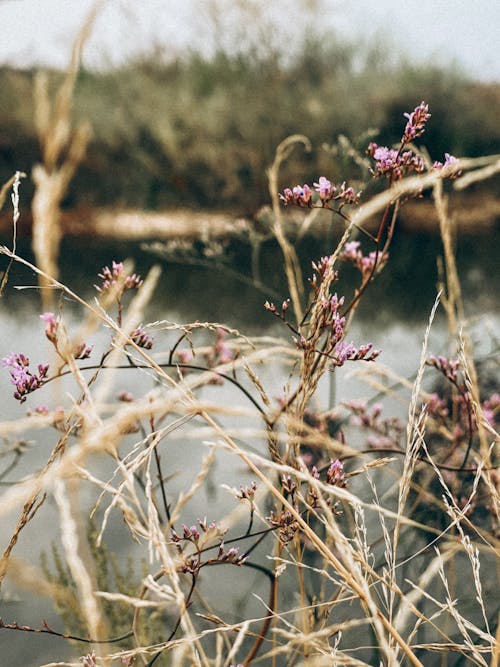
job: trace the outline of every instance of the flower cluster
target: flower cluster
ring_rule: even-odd
[[[459,177],[461,173],[457,168],[458,159],[449,153],[445,153],[445,159],[444,163],[437,161],[434,162],[433,167],[434,170],[439,170],[442,176],[445,176],[451,179],[454,179]]]
[[[448,408],[447,401],[440,397],[437,392],[433,392],[426,397],[425,402],[427,413],[431,416],[437,418],[442,419],[446,419],[449,413]]]
[[[339,459],[331,459],[326,471],[325,480],[326,484],[343,488],[347,488],[348,484],[346,475],[343,464]],[[308,491],[307,499],[308,505],[314,508],[320,507],[320,500],[316,488],[310,484]],[[335,514],[341,514],[340,505],[339,501],[333,501],[330,497],[326,499],[326,503]],[[320,480],[321,476],[320,472],[316,466],[312,466],[311,474],[314,479]]]
[[[404,151],[393,149],[371,142],[368,147],[367,153],[375,162],[375,168],[370,171],[374,177],[385,176],[392,181],[399,180],[411,172],[422,173],[426,167],[423,159],[410,150]]]
[[[179,545],[188,542],[194,545],[195,547],[200,548],[211,539],[223,536],[226,531],[221,530],[219,526],[214,522],[207,524],[206,518],[202,520],[198,520],[198,527],[194,525],[189,527],[185,524],[181,525],[182,533],[178,534],[172,527],[171,532],[171,539],[174,544]]]
[[[299,529],[299,524],[294,516],[287,510],[280,510],[277,515],[272,510],[269,516],[265,517],[271,526],[278,529],[278,534],[280,542],[285,545],[293,540]]]
[[[298,185],[292,188],[285,188],[283,192],[279,194],[280,200],[286,205],[292,204],[304,208],[320,207],[321,208],[329,208],[329,202],[336,201],[342,206],[348,204],[358,204],[361,192],[356,193],[352,187],[348,187],[345,181],[338,188],[332,184],[326,177],[320,176],[317,182],[313,182],[313,188],[307,184],[302,185]],[[319,201],[313,202],[313,194],[315,191],[319,197]]]
[[[448,359],[441,355],[437,356],[431,355],[429,359],[426,362],[427,365],[435,367],[449,380],[456,386],[460,364],[459,360],[455,359]]]
[[[152,348],[154,340],[146,331],[144,327],[140,325],[132,332],[131,337],[132,340],[137,346],[148,350]]]
[[[410,143],[412,141],[423,134],[425,130],[425,124],[432,114],[428,113],[428,105],[423,101],[410,113],[406,113],[402,114],[407,118],[407,123],[401,141],[402,144]]]
[[[255,481],[252,481],[251,485],[245,487],[241,484],[239,491],[236,492],[236,497],[240,500],[248,500],[252,503],[256,492],[258,487]]]
[[[410,113],[404,113],[407,121],[399,149],[390,148],[373,143],[368,144],[367,154],[375,160],[375,168],[371,170],[374,177],[385,176],[392,182],[399,180],[409,173],[413,172],[420,173],[424,172],[425,164],[423,159],[410,150],[403,151],[404,146],[423,134],[426,122],[430,117],[427,104],[423,102]]]
[[[281,310],[280,312],[273,302],[266,301],[264,304],[264,308],[284,321],[285,321],[286,312],[290,305],[290,299],[288,298],[282,302],[281,306]]]
[[[16,388],[13,397],[22,403],[26,400],[26,396],[42,386],[46,381],[49,365],[47,364],[39,364],[37,368],[38,373],[34,373],[29,370],[29,360],[25,355],[17,353],[13,353],[2,359],[2,363],[3,367],[8,368],[10,373],[10,381]]]
[[[374,251],[365,256],[360,249],[360,242],[356,241],[345,243],[344,249],[340,256],[340,259],[351,262],[361,272],[363,279],[366,279],[373,273],[375,265],[380,269],[388,262],[388,253],[378,253]]]
[[[313,289],[316,296],[319,294],[319,287],[322,282],[330,271],[333,264],[333,256],[324,256],[317,262],[312,261],[313,274],[312,278],[307,279]],[[338,279],[338,271],[332,271],[330,278],[332,283],[336,282]]]
[[[346,344],[343,340],[345,335],[346,319],[340,311],[345,301],[345,297],[340,297],[335,293],[329,299],[323,298],[321,302],[321,316],[318,323],[318,330],[327,333],[328,337],[323,353],[331,359],[333,368],[342,366],[347,361],[374,361],[382,351],[373,349],[373,344],[369,343],[356,348],[353,343]],[[302,335],[293,339],[297,348],[305,350],[312,349],[313,339],[307,339]]]
[[[219,546],[217,555],[215,559],[210,559],[209,563],[212,564],[216,562],[219,563],[230,563],[235,565],[240,566],[244,565],[247,559],[246,555],[240,555],[238,547],[231,547],[226,551],[225,547],[224,542],[221,542]]]
[[[221,326],[218,326],[215,331],[215,341],[208,347],[195,350],[192,346],[188,348],[175,349],[174,356],[176,361],[179,365],[179,372],[184,376],[188,375],[191,371],[189,365],[193,362],[199,365],[198,360],[195,362],[195,355],[203,358],[203,363],[207,370],[215,368],[218,366],[227,364],[236,359],[239,350],[234,350],[227,344],[227,339],[230,332]],[[223,378],[219,372],[212,374],[209,384],[218,385],[223,383]]]
[[[381,354],[381,350],[373,349],[373,343],[368,343],[357,348],[354,346],[353,342],[347,344],[342,340],[336,347],[334,352],[331,358],[333,367],[338,367],[343,366],[346,361],[374,361]]]
[[[347,487],[346,475],[344,469],[343,463],[339,459],[335,459],[330,461],[329,469],[327,469],[326,476],[327,481],[330,485],[337,486],[343,488]]]
[[[339,312],[345,301],[345,297],[339,297],[336,293],[328,299],[324,298],[321,301],[321,316],[318,323],[318,331],[328,333],[327,345],[323,351],[332,361],[332,368],[341,366],[347,361],[361,360],[366,361],[374,361],[379,355],[381,350],[374,350],[372,342],[356,348],[352,342],[347,344],[343,341],[345,334],[346,318]],[[314,346],[314,336],[307,338],[301,334],[293,337],[294,342],[298,349],[311,350]],[[326,271],[330,260],[325,257],[317,265],[313,263],[313,267],[317,273],[310,282],[318,293],[317,276]],[[274,304],[266,301],[265,308],[284,321],[289,302],[288,300],[282,303],[281,314]]]
[[[448,425],[450,431],[458,439],[468,433],[472,435],[478,428],[476,412],[472,405],[472,397],[463,379],[460,375],[460,361],[456,359],[449,359],[442,355],[435,356],[431,355],[427,361],[427,365],[434,367],[458,390],[453,394],[442,389],[441,395],[435,392],[431,393],[426,400],[426,408],[429,415],[442,424],[446,423],[451,417],[455,417],[455,422],[452,428]],[[482,401],[481,406],[484,417],[488,423],[494,427],[496,426],[496,416],[500,408],[500,395],[494,391],[487,399]]]
[[[183,561],[178,571],[196,576],[204,565],[222,564],[220,563],[232,564],[238,566],[243,566],[248,558],[243,555],[240,555],[238,547],[232,547],[227,550],[225,548],[224,542],[220,542],[216,557],[203,562],[201,561],[200,554],[192,554],[187,556]]]
[[[220,327],[218,327],[216,333],[216,339],[214,347],[215,355],[215,359],[216,363],[221,364],[225,364],[230,362],[234,357],[233,353],[228,346],[226,342],[227,336],[227,331]]]
[[[130,275],[125,275],[123,262],[117,262],[113,261],[111,269],[106,265],[98,275],[103,280],[101,287],[96,286],[96,289],[101,292],[109,291],[113,287],[119,284],[122,285],[122,291],[137,289],[141,286],[143,282],[140,276],[134,273]]]
[[[422,102],[412,112],[403,114],[408,119],[398,149],[381,146],[373,142],[368,145],[367,154],[375,160],[375,165],[371,172],[374,177],[385,176],[392,182],[396,181],[413,172],[418,174],[424,172],[425,166],[424,159],[410,149],[404,150],[406,146],[424,133],[426,122],[432,116],[428,111],[428,105]],[[432,169],[440,171],[442,177],[456,178],[461,174],[456,168],[457,158],[445,152],[445,163],[435,162]]]
[[[219,527],[214,521],[208,524],[206,519],[198,520],[198,527],[194,525],[189,527],[183,523],[182,528],[182,533],[178,534],[172,527],[171,532],[171,540],[176,545],[179,552],[183,557],[179,570],[184,573],[197,574],[204,565],[211,565],[217,563],[229,563],[240,566],[245,563],[246,557],[239,554],[238,548],[231,548],[226,550],[222,538],[226,532]],[[202,552],[208,548],[206,545],[214,539],[220,540],[216,556],[205,561],[202,561]],[[195,552],[187,555],[183,554],[184,548],[189,544],[194,547]]]
[[[321,317],[318,326],[319,330],[328,332],[328,352],[331,352],[343,339],[345,332],[346,321],[345,317],[340,314],[340,310],[344,304],[345,300],[345,296],[339,297],[336,293],[328,299],[324,297],[321,302]],[[296,347],[304,350],[311,349],[313,344],[312,339],[307,339],[303,336],[293,338]]]
[[[500,394],[495,392],[487,399],[483,401],[482,405],[483,413],[485,418],[491,426],[496,427],[497,417],[500,410]]]
[[[358,400],[353,400],[342,404],[352,412],[352,416],[350,420],[350,424],[371,431],[367,438],[367,443],[370,448],[375,449],[383,449],[399,447],[402,436],[405,431],[405,425],[399,418],[395,417],[382,418],[383,405],[379,403],[374,403],[369,412],[366,401]]]
[[[279,194],[279,197],[285,205],[292,204],[301,207],[312,207],[312,191],[309,185],[305,184],[303,186],[297,185],[292,189],[288,188],[285,188],[284,192]]]
[[[324,256],[319,259],[318,262],[312,262],[312,266],[313,270],[319,277],[321,280],[327,274],[333,263],[333,256],[332,255],[328,256]]]

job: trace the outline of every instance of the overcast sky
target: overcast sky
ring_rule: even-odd
[[[398,49],[407,56],[421,61],[445,63],[454,60],[471,75],[484,81],[500,81],[500,2],[496,0],[301,0],[182,0],[107,0],[97,19],[91,40],[86,47],[85,58],[87,64],[116,63],[155,44],[162,44],[168,54],[177,55],[189,45],[196,49],[206,49],[210,33],[210,7],[231,8],[241,5],[247,21],[252,21],[252,8],[261,7],[278,31],[301,30],[301,20],[311,17],[303,7],[316,6],[316,22],[341,34],[385,40],[389,49]],[[72,41],[94,0],[0,0],[0,64],[23,66],[46,64],[62,67],[67,63]],[[231,29],[228,22],[223,28]]]

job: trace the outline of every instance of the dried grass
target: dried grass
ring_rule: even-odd
[[[43,469],[5,490],[0,505],[0,516],[21,511],[0,563],[0,583],[6,574],[35,590],[36,572],[12,558],[21,532],[34,523],[46,496],[56,500],[61,543],[72,584],[43,586],[41,591],[61,605],[69,594],[97,655],[94,664],[111,665],[135,659],[150,667],[157,664],[227,667],[239,660],[274,665],[425,665],[438,654],[453,653],[476,665],[498,664],[498,636],[483,576],[498,564],[498,537],[467,516],[481,490],[487,489],[490,514],[499,516],[498,478],[493,466],[498,436],[485,418],[453,250],[453,231],[437,173],[404,180],[360,208],[352,217],[324,275],[315,302],[308,305],[297,254],[286,233],[277,196],[280,166],[297,142],[308,146],[306,138],[296,135],[280,145],[268,176],[274,211],[273,232],[281,248],[294,314],[312,345],[300,352],[278,338],[247,339],[236,329],[210,322],[183,325],[161,321],[150,324],[158,332],[179,337],[163,356],[151,353],[133,340],[132,330],[141,322],[161,275],[154,266],[122,318],[108,314],[123,287],[123,281],[98,301],[89,304],[57,279],[57,249],[60,239],[59,206],[66,187],[84,153],[89,131],[84,126],[72,132],[69,116],[79,55],[91,23],[90,18],[74,49],[72,63],[52,111],[43,80],[38,91],[38,123],[45,163],[33,172],[37,188],[34,204],[36,266],[18,256],[15,248],[0,247],[1,254],[34,270],[41,285],[68,296],[82,308],[82,327],[74,338],[61,324],[61,356],[75,381],[76,394],[63,414],[14,420],[0,425],[0,436],[47,432],[55,443]],[[330,362],[322,352],[321,307],[330,294],[337,260],[352,231],[402,197],[424,187],[432,187],[445,251],[441,300],[448,318],[451,349],[458,352],[479,433],[480,449],[470,454],[476,469],[466,504],[460,505],[428,443],[423,377],[431,325],[439,303],[436,299],[425,334],[416,381],[402,383],[410,392],[405,448],[385,457],[374,449],[363,459],[358,449],[308,423],[306,413]],[[145,571],[130,582],[117,570],[107,589],[98,585],[108,530],[117,515],[146,558]],[[212,473],[219,460],[231,461],[227,474],[231,495],[240,501],[236,509],[228,504],[216,519],[230,530],[223,545],[213,537],[205,544],[181,537],[194,531],[209,535],[214,528],[188,518],[196,503],[205,510]],[[218,610],[241,573],[253,568],[269,586],[268,600],[256,595],[257,610],[236,623],[223,620]],[[214,336],[221,328],[233,338],[231,360],[189,369],[172,361],[177,346],[183,340],[190,350],[207,355],[212,347],[193,342],[198,335]],[[362,458],[347,477],[351,488],[322,481],[304,461],[304,445],[333,458]],[[74,340],[83,340],[100,326],[107,327],[114,339],[90,380],[72,353]],[[112,402],[124,357],[132,372],[148,375],[152,387],[129,404]],[[227,591],[207,600],[197,587],[203,557],[203,573],[227,567]],[[260,371],[264,364],[273,373],[290,373],[283,406],[274,409],[271,392]],[[130,628],[117,651],[106,617],[112,606],[130,613]],[[472,613],[454,591],[453,573],[458,563],[468,562],[472,590],[465,591],[474,604]],[[423,499],[447,518],[445,527],[429,526],[412,516],[412,508]],[[206,397],[215,380],[236,386],[234,403],[226,405]],[[228,555],[232,538],[249,558],[239,571]],[[175,437],[194,450],[189,463],[177,459]],[[369,381],[388,394],[380,377],[394,379],[392,373],[379,367]],[[96,539],[91,541],[86,526],[89,512],[98,523]],[[84,489],[93,496],[91,511],[78,501]],[[180,489],[170,482],[173,471],[185,475]],[[245,486],[248,479],[259,482],[255,496]],[[283,522],[273,529],[269,507]],[[95,471],[101,462],[112,467],[112,473]],[[425,487],[430,479],[440,485],[439,493]],[[425,458],[429,476],[419,474]],[[354,315],[359,297],[354,297],[350,314]],[[131,425],[137,425],[135,438],[131,438]],[[294,533],[283,539],[285,527]],[[35,628],[11,628],[34,633]]]

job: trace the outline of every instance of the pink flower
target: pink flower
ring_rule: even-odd
[[[335,195],[336,189],[328,179],[324,176],[320,176],[318,182],[312,183],[317,192],[319,192],[320,198],[323,201],[329,201]]]
[[[291,204],[301,207],[310,207],[312,204],[312,192],[310,186],[306,184],[302,185],[296,185],[293,189],[287,188],[281,193],[279,195],[280,200],[286,205]]]
[[[328,469],[326,474],[327,478],[327,482],[332,485],[343,487],[347,486],[343,463],[338,459],[334,460],[336,461],[331,460],[330,465]]]
[[[142,325],[140,325],[132,332],[131,337],[132,341],[139,347],[150,350],[153,346],[153,339],[146,331]]]
[[[292,191],[294,200],[297,205],[301,206],[309,206],[311,202],[312,192],[310,188],[306,183],[302,186],[298,185],[294,187]]]
[[[138,289],[143,283],[141,277],[134,273],[126,276],[124,274],[124,266],[123,262],[117,262],[113,261],[111,269],[107,266],[102,269],[102,273],[97,275],[103,280],[102,286],[100,288],[96,286],[96,289],[101,292],[107,291],[121,281],[123,281],[123,291],[133,289]]]
[[[60,318],[55,316],[53,312],[46,312],[39,316],[46,324],[45,334],[49,341],[56,345],[57,342],[57,333],[60,321]]]
[[[215,345],[215,351],[218,357],[219,363],[223,364],[228,363],[232,360],[234,355],[227,345],[225,341],[227,336],[227,332],[221,328],[217,328],[217,339]]]
[[[416,138],[422,135],[425,130],[425,124],[432,114],[428,113],[428,105],[423,101],[416,107],[412,113],[404,113],[404,116],[408,119],[402,139],[402,143],[408,143],[412,141]]]
[[[454,179],[460,176],[462,172],[459,170],[457,168],[458,159],[449,153],[445,153],[445,162],[443,163],[439,161],[434,162],[433,169],[441,172],[442,177],[448,177],[446,178]]]
[[[38,373],[32,373],[29,369],[29,359],[22,354],[18,353],[11,353],[9,356],[2,359],[2,365],[9,369],[11,383],[17,388],[13,396],[22,403],[26,400],[26,396],[43,385],[47,377],[49,366],[48,364],[39,364],[37,368]]]

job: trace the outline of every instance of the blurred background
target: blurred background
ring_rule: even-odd
[[[265,171],[279,142],[292,133],[306,134],[312,141],[312,152],[294,157],[283,174],[283,183],[311,180],[320,172],[333,179],[358,178],[359,168],[338,144],[339,135],[347,137],[353,148],[364,150],[369,139],[382,143],[399,141],[404,113],[425,98],[433,114],[423,141],[434,159],[442,160],[444,151],[469,157],[500,152],[500,59],[497,55],[500,7],[495,1],[409,0],[403,3],[390,0],[348,2],[340,0],[210,0],[160,1],[110,0],[102,2],[84,50],[75,88],[74,118],[91,122],[92,137],[84,159],[63,200],[65,210],[81,206],[119,206],[155,210],[183,206],[252,215],[269,200]],[[4,182],[17,168],[28,172],[41,157],[34,125],[33,88],[35,70],[47,69],[54,89],[69,61],[72,45],[94,3],[90,0],[4,0],[0,2],[1,41],[0,46],[0,179]],[[28,197],[29,182],[24,185],[24,197]]]

